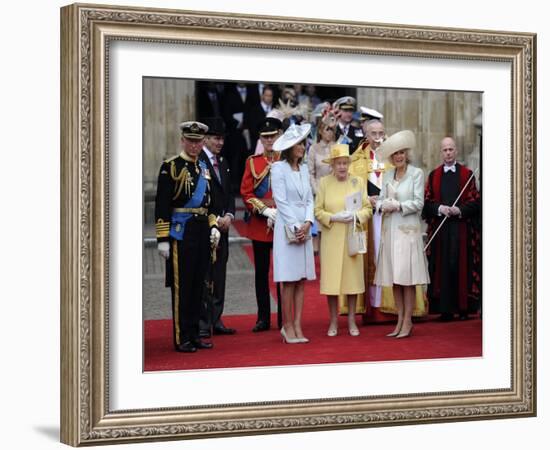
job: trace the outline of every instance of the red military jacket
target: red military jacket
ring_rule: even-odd
[[[279,152],[270,152],[269,155],[264,154],[254,155],[247,158],[243,177],[240,190],[243,201],[250,215],[250,220],[248,221],[246,235],[249,239],[264,242],[272,242],[273,238],[273,230],[268,228],[267,223],[267,218],[261,214],[266,207],[275,208],[275,204],[272,195],[270,176],[271,163],[279,160]]]

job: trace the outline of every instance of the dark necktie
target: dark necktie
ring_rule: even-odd
[[[217,157],[216,155],[213,155],[212,164],[217,177],[219,181],[221,181],[219,169]]]

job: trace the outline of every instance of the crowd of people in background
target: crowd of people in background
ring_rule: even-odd
[[[323,105],[317,90],[324,90],[331,94],[345,92],[342,88],[317,87],[313,85],[303,85],[299,84],[287,85],[260,83],[231,83],[197,82],[197,118],[212,117],[220,117],[224,121],[226,129],[224,148],[223,153],[230,165],[233,193],[238,195],[240,183],[244,170],[244,162],[248,156],[259,153],[263,150],[259,136],[259,128],[264,118],[273,115],[284,122],[285,127],[290,123],[299,123],[310,120],[311,115],[319,115]],[[314,122],[313,137],[316,133]]]
[[[212,348],[211,335],[235,334],[237,330],[226,327],[222,320],[228,252],[228,232],[235,215],[235,195],[241,195],[245,208],[246,234],[253,247],[257,317],[252,332],[263,332],[272,328],[269,283],[270,264],[273,257],[273,280],[280,285],[282,321],[280,331],[284,343],[299,344],[310,342],[302,325],[305,283],[320,276],[320,294],[327,296],[328,318],[326,336],[338,336],[338,314],[347,314],[347,333],[355,338],[361,334],[355,316],[361,312],[364,323],[395,320],[395,329],[386,336],[399,339],[412,336],[413,318],[437,312],[440,320],[466,319],[480,308],[480,198],[474,172],[457,162],[457,147],[453,137],[441,136],[442,164],[430,171],[426,184],[423,170],[413,165],[415,153],[428,150],[417,148],[414,130],[403,130],[386,137],[383,114],[365,105],[358,105],[351,95],[323,101],[314,86],[202,82],[198,87],[198,119],[181,123],[181,153],[163,162],[159,171],[155,218],[159,253],[166,261],[166,282],[171,289],[175,350],[188,353]],[[315,253],[320,257],[320,274],[315,271]]]

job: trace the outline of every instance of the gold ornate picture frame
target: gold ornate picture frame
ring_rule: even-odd
[[[534,416],[536,412],[536,163],[535,142],[536,36],[532,34],[331,21],[320,20],[75,4],[61,9],[61,319],[61,441],[74,446],[170,439],[185,439],[252,434],[307,431],[361,427]],[[110,367],[109,290],[110,283],[109,192],[113,174],[110,170],[109,138],[110,134],[109,85],[110,50],[113,43],[122,41],[156,43],[163,45],[205,45],[238,48],[273,49],[301,52],[423,58],[454,61],[486,62],[491,61],[509,63],[511,110],[510,125],[511,147],[505,150],[510,157],[511,224],[510,315],[510,386],[477,390],[459,390],[334,398],[318,398],[208,405],[194,405],[116,410],[111,405]]]

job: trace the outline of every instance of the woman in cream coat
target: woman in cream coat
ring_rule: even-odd
[[[405,130],[392,135],[378,148],[383,160],[395,166],[385,174],[381,193],[376,205],[376,211],[383,214],[382,222],[381,239],[374,282],[380,286],[392,286],[398,317],[397,327],[387,336],[400,338],[407,337],[412,333],[412,315],[416,299],[416,285],[429,284],[429,277],[426,258],[423,247],[421,213],[424,202],[424,172],[410,164],[410,152],[415,146],[415,137],[411,131]]]
[[[348,325],[349,333],[353,336],[359,336],[359,331],[355,322],[356,295],[365,292],[363,260],[363,254],[349,256],[347,244],[348,240],[348,228],[353,221],[354,214],[346,210],[345,201],[346,197],[356,192],[360,192],[362,200],[362,206],[354,213],[364,230],[367,225],[368,220],[372,215],[372,210],[363,180],[359,177],[351,176],[348,172],[350,160],[348,144],[336,144],[331,149],[330,157],[325,161],[331,164],[334,173],[323,177],[320,181],[315,204],[315,216],[322,226],[323,239],[321,241],[321,271],[320,288],[321,294],[327,295],[330,318],[330,323],[327,335],[332,336],[337,336],[337,301],[338,295],[348,295]]]
[[[292,124],[273,145],[274,151],[282,151],[281,160],[271,166],[271,179],[273,196],[277,207],[277,216],[275,221],[273,245],[274,271],[274,282],[282,282],[282,308],[283,326],[281,333],[286,343],[305,343],[309,341],[302,332],[301,321],[304,298],[304,280],[315,280],[314,256],[310,228],[314,221],[313,208],[313,199],[307,166],[302,163],[305,151],[305,140],[311,129],[310,124],[296,126]]]

